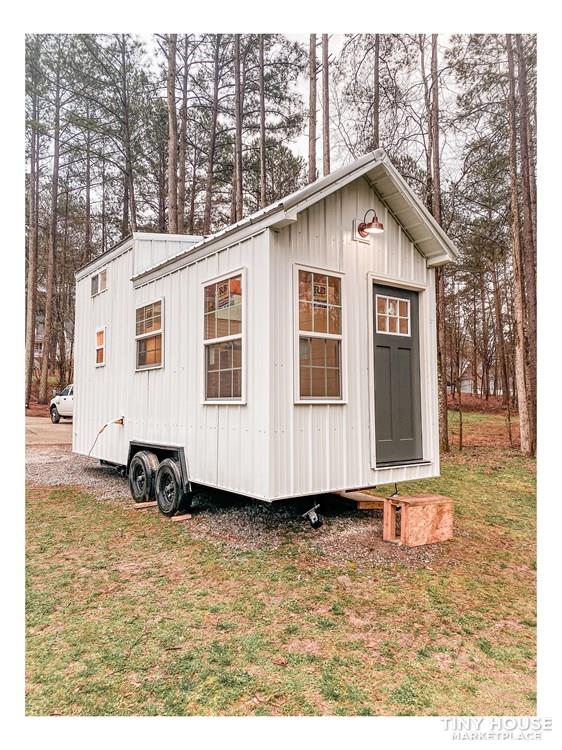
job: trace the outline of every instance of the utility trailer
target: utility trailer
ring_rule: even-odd
[[[161,511],[169,516],[188,507],[196,486],[217,488],[269,502],[439,476],[438,401],[436,344],[435,269],[457,257],[456,248],[380,148],[225,229],[206,237],[136,232],[80,269],[76,275],[75,410],[72,449],[126,470],[135,501],[156,498]]]

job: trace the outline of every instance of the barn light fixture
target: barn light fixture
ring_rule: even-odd
[[[372,234],[384,233],[384,227],[383,223],[379,221],[375,209],[368,209],[365,214],[362,222],[357,227],[358,234],[362,237],[365,238]],[[371,221],[367,223],[367,215],[371,212],[373,213],[373,217]]]

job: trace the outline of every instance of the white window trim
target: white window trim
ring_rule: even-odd
[[[339,271],[295,263],[293,267],[293,320],[294,342],[293,369],[294,405],[344,405],[348,403],[347,384],[347,338],[346,333],[347,309],[345,289],[345,273]],[[334,334],[309,331],[299,331],[299,274],[300,270],[340,278],[341,314],[341,334]],[[299,342],[301,336],[325,339],[332,339],[340,341],[340,375],[341,397],[326,397],[314,398],[310,397],[300,398],[300,347]]]
[[[90,294],[91,298],[97,297],[108,290],[107,282],[108,274],[108,266],[104,266],[99,269],[93,274],[89,277],[90,279]],[[104,289],[100,290],[99,287],[99,277],[104,270],[106,273],[106,285]],[[92,295],[91,291],[91,287],[92,279],[97,276],[98,278],[98,291]]]
[[[408,321],[408,333],[400,333],[399,331],[393,332],[389,330],[385,331],[379,330],[378,325],[378,307],[377,305],[375,314],[376,320],[376,332],[377,334],[394,336],[409,337],[411,336],[411,309],[410,300],[401,300],[390,295],[382,295],[376,294],[375,306],[379,298],[388,300],[391,299],[395,299],[406,302],[408,307],[407,321]],[[387,311],[384,315],[388,321],[390,317],[394,317],[399,321],[404,316],[390,316]]]
[[[214,406],[227,405],[247,405],[247,397],[247,299],[248,295],[247,278],[247,268],[242,266],[222,274],[206,279],[201,282],[199,301],[199,316],[200,346],[203,352],[202,361],[202,375],[201,404]],[[239,275],[242,277],[242,321],[241,334],[237,334],[205,340],[205,288],[210,285]],[[226,343],[234,340],[241,340],[242,344],[241,373],[241,398],[228,398],[206,399],[206,347],[211,344]]]
[[[107,327],[103,326],[96,329],[95,336],[95,358],[94,360],[96,368],[104,367],[106,364],[107,329]],[[99,332],[103,332],[103,347],[99,347],[97,344],[97,335]],[[100,363],[97,362],[97,352],[99,349],[103,349],[103,361]]]
[[[135,306],[135,315],[134,319],[135,331],[135,345],[134,349],[135,363],[135,372],[143,372],[160,369],[164,368],[165,354],[165,338],[164,334],[165,322],[165,313],[164,298],[161,297]],[[161,325],[160,329],[151,331],[150,332],[138,335],[136,333],[136,314],[137,310],[159,302],[161,303]],[[157,364],[147,365],[138,367],[138,349],[137,342],[142,339],[152,337],[159,333],[161,334],[161,363]]]
[[[438,407],[437,400],[431,405],[428,393],[432,392],[437,393],[437,379],[436,368],[431,364],[436,357],[436,331],[434,328],[430,338],[421,334],[430,326],[435,313],[430,308],[435,304],[435,288],[431,296],[429,284],[422,282],[413,282],[370,271],[367,275],[368,292],[367,296],[368,348],[369,415],[371,451],[371,470],[378,473],[391,472],[405,467],[410,468],[417,465],[430,464],[433,472],[430,476],[438,475],[440,463],[438,439],[436,446],[432,442],[431,428],[438,430]],[[422,458],[420,462],[389,466],[377,466],[374,385],[374,360],[375,312],[373,306],[373,291],[376,284],[386,285],[407,290],[418,292],[418,325],[420,368],[422,445]]]

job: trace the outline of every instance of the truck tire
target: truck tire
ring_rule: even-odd
[[[190,506],[190,496],[184,491],[182,482],[181,473],[179,468],[177,462],[169,458],[165,458],[160,464],[156,476],[156,499],[160,512],[167,517],[171,517],[179,511],[186,511]]]
[[[53,424],[58,424],[60,421],[60,415],[55,405],[53,405],[50,410],[50,414],[51,420]]]
[[[129,468],[129,485],[132,497],[136,503],[145,502],[153,499],[155,492],[155,481],[159,463],[157,456],[149,451],[138,451],[132,458]]]

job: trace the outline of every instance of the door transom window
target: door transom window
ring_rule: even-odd
[[[376,332],[384,334],[404,336],[411,336],[410,300],[406,299],[376,294]]]

